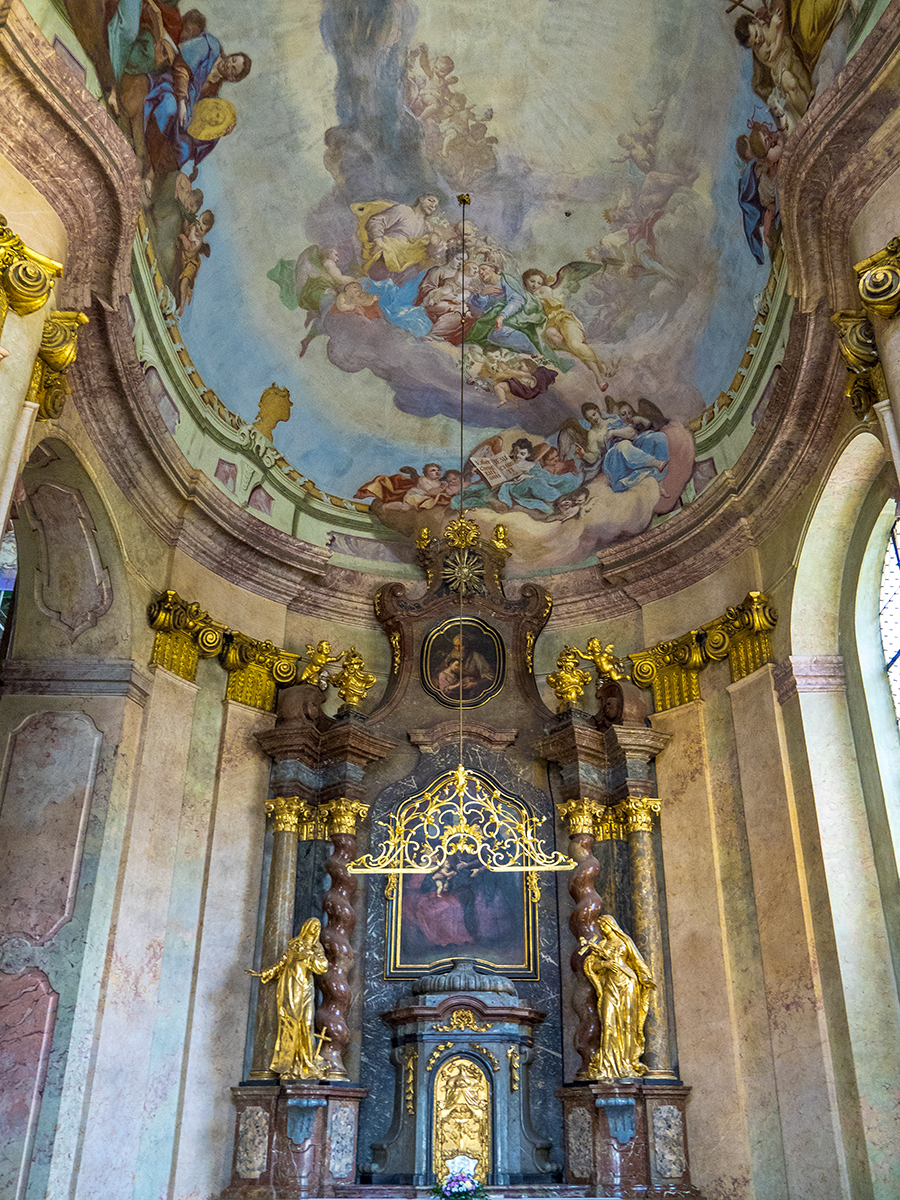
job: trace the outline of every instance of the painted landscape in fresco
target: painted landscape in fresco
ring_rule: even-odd
[[[839,63],[850,15],[843,0],[784,0],[636,6],[627,0],[526,0],[474,6],[458,0],[321,0],[321,4],[273,0],[253,8],[211,0],[200,10],[159,0],[68,0],[69,15],[140,162],[146,220],[186,343],[201,375],[231,409],[252,423],[264,390],[285,398],[265,429],[280,451],[323,489],[370,504],[374,525],[414,536],[425,524],[434,531],[463,506],[486,528],[503,519],[520,563],[537,568],[585,562],[605,544],[637,533],[693,495],[694,442],[688,426],[731,380],[747,339],[778,236],[777,166],[787,137]],[[460,393],[465,406],[464,453],[459,452]]]

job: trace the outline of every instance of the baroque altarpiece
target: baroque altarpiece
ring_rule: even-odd
[[[236,1117],[232,1178],[222,1197],[413,1194],[460,1171],[507,1193],[698,1196],[690,1177],[685,1115],[690,1088],[679,1078],[668,959],[664,867],[653,766],[669,737],[649,727],[644,690],[652,686],[658,704],[706,658],[726,658],[753,670],[776,617],[755,592],[713,627],[622,660],[592,638],[585,650],[566,645],[548,682],[558,698],[555,712],[543,701],[534,676],[534,649],[553,606],[550,593],[530,582],[509,597],[502,581],[509,548],[503,525],[486,541],[463,515],[437,539],[424,530],[417,547],[426,585],[417,598],[396,582],[378,590],[374,610],[391,648],[390,676],[376,705],[366,699],[376,681],[354,649],[336,652],[326,637],[286,669],[275,726],[256,737],[273,761],[258,939],[244,1076],[233,1089]],[[169,592],[150,614],[162,630],[179,599]],[[344,701],[332,718],[322,708],[330,684]],[[204,640],[194,613],[189,636]]]

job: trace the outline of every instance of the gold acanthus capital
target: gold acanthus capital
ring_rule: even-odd
[[[900,237],[893,237],[882,250],[856,264],[853,268],[857,275],[859,294],[868,311],[886,320],[892,320],[900,310]]]
[[[326,817],[329,837],[336,833],[342,834],[355,835],[358,821],[365,819],[370,806],[355,800],[342,797],[320,806],[320,812]]]
[[[595,820],[605,812],[606,806],[588,796],[556,805],[561,818],[568,821],[570,838],[580,834],[593,833]]]
[[[661,801],[657,798],[646,796],[633,796],[623,803],[623,807],[627,815],[627,828],[629,833],[638,832],[652,832],[653,824],[653,814],[659,814],[661,810]]]
[[[0,334],[9,308],[19,316],[26,316],[37,311],[45,304],[51,293],[55,280],[63,275],[63,265],[30,249],[19,236],[12,231],[4,217],[0,215]]]
[[[276,832],[299,833],[301,820],[308,821],[311,815],[310,806],[295,795],[294,797],[276,797],[265,802],[265,810],[267,815],[274,816],[274,827]]]

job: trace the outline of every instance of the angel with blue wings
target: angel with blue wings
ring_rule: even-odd
[[[537,269],[528,269],[522,276],[523,285],[529,295],[540,301],[545,318],[542,336],[545,342],[555,350],[563,350],[583,363],[594,377],[602,390],[611,372],[599,359],[592,347],[587,344],[583,323],[567,306],[569,301],[585,278],[604,268],[604,264],[573,261],[565,265],[552,277]]]

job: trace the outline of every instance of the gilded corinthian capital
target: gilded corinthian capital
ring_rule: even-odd
[[[597,816],[603,812],[605,806],[589,796],[556,805],[561,818],[568,820],[570,838],[580,834],[593,833],[595,820]]]
[[[658,798],[643,796],[633,796],[627,800],[623,806],[627,813],[627,824],[628,832],[651,832],[653,825],[653,814],[659,814],[662,805]]]
[[[358,821],[364,819],[369,810],[369,806],[357,801],[341,797],[320,807],[327,816],[329,835],[336,833],[355,835]]]
[[[285,832],[298,833],[301,819],[309,819],[309,806],[298,797],[293,797],[279,797],[266,801],[265,808],[267,815],[274,815],[274,827],[276,832]]]

